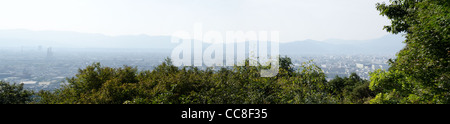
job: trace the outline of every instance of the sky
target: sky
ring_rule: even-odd
[[[162,35],[170,35],[177,31],[182,30],[189,32],[193,32],[195,22],[203,25],[203,31],[218,31],[225,35],[225,31],[280,31],[280,42],[296,41],[310,39],[320,41],[330,39],[353,40],[365,40],[378,38],[389,34],[381,28],[385,25],[389,25],[389,20],[379,14],[375,7],[376,2],[385,2],[389,0],[0,0],[0,30],[17,29],[24,29],[36,31],[72,31],[84,33],[98,33],[112,36],[127,35],[137,35],[144,34],[153,36]]]

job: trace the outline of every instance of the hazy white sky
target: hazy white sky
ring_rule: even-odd
[[[179,30],[193,31],[194,23],[203,23],[203,31],[215,30],[220,32],[233,31],[248,31],[275,30],[280,31],[280,41],[290,41],[310,39],[319,40],[331,39],[360,40],[377,38],[388,34],[381,28],[390,22],[384,17],[380,16],[375,7],[375,3],[389,0],[0,0],[0,29],[19,29],[38,30],[72,31],[90,33],[99,33],[109,35],[133,35],[137,34],[158,35],[169,35]]]

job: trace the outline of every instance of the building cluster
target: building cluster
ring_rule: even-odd
[[[124,54],[116,53],[87,53],[53,52],[51,48],[46,51],[31,51],[21,50],[16,52],[4,51],[0,54],[0,80],[5,81],[10,83],[23,84],[25,88],[35,90],[33,91],[46,90],[53,90],[67,83],[65,78],[75,77],[79,70],[87,66],[97,62],[100,62],[102,66],[105,66],[117,68],[127,65],[132,67],[136,67],[140,70],[152,70],[157,65],[161,63],[167,55],[163,55],[148,53],[128,53]]]
[[[370,73],[378,69],[382,69],[386,70],[389,68],[389,64],[386,62],[390,59],[395,57],[393,56],[371,55],[322,55],[300,56],[295,56],[295,55],[291,57],[294,64],[297,68],[304,62],[311,60],[313,60],[314,64],[318,65],[323,71],[327,75],[327,79],[330,80],[337,76],[344,77],[348,77],[352,73],[358,74],[361,78],[366,79],[370,79]]]
[[[4,51],[0,53],[0,80],[12,83],[23,83],[25,87],[36,91],[41,90],[53,90],[67,83],[65,79],[67,77],[75,77],[81,67],[83,68],[96,62],[100,62],[104,66],[117,68],[126,65],[139,68],[137,70],[152,70],[156,66],[162,63],[169,54],[151,53],[127,53],[119,52],[115,53],[107,52],[80,52],[76,53],[70,52],[53,52],[52,48],[48,48],[46,52],[40,47],[38,51],[29,51],[21,49],[20,51],[12,52]],[[377,69],[388,69],[389,65],[387,63],[388,59],[395,57],[393,56],[367,55],[288,55],[292,60],[296,68],[300,67],[301,63],[311,60],[322,69],[327,76],[328,81],[336,76],[347,77],[354,72],[364,79],[369,79],[369,73]]]

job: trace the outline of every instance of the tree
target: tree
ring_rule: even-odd
[[[14,84],[10,85],[9,83],[2,81],[0,81],[0,104],[23,104],[27,103],[31,101],[31,97],[33,94],[32,92],[27,90],[23,89],[23,84]]]
[[[370,88],[373,90],[379,90],[383,91],[374,98],[371,103],[450,103],[450,69],[449,65],[450,59],[450,29],[450,9],[448,0],[391,0],[390,4],[382,3],[377,4],[377,8],[381,15],[388,17],[391,21],[391,25],[384,28],[388,32],[396,34],[401,33],[405,33],[406,39],[404,42],[407,46],[399,52],[396,59],[390,61],[391,66],[388,71],[379,70],[371,73],[371,81]]]
[[[284,57],[280,57],[279,59],[280,67],[280,71],[286,71],[288,76],[292,76],[292,75],[294,72],[293,64],[291,58],[290,58],[286,56]],[[286,76],[284,75],[279,75],[282,76]]]
[[[342,104],[343,103],[357,103],[361,104],[366,102],[371,98],[375,97],[375,92],[377,91],[373,91],[369,89],[369,83],[371,83],[367,80],[362,79],[355,73],[350,73],[352,74],[348,77],[342,78],[337,76],[332,80],[331,80],[327,83],[327,87],[330,93],[331,93],[336,97],[340,98]]]
[[[139,89],[136,88],[139,81],[137,75],[137,68],[126,66],[120,68],[116,68],[102,67],[100,63],[95,63],[83,69],[80,69],[76,77],[67,78],[68,84],[64,86],[60,89],[53,91],[41,91],[37,94],[41,97],[38,99],[38,103],[51,104],[118,104],[123,104],[126,100],[130,100],[135,97],[140,95]]]
[[[121,68],[114,68],[104,67],[97,63],[92,64],[84,69],[80,69],[78,74],[72,78],[67,78],[68,84],[52,92],[48,91],[39,91],[39,96],[38,103],[52,104],[158,104],[287,104],[299,104],[306,103],[310,104],[319,103],[339,103],[338,97],[337,99],[327,90],[326,85],[325,75],[322,70],[311,61],[303,63],[298,71],[293,71],[293,67],[292,63],[288,57],[281,58],[282,64],[278,77],[260,77],[260,71],[266,67],[260,66],[251,66],[248,59],[244,62],[244,66],[235,66],[232,68],[222,68],[216,71],[212,68],[200,69],[196,67],[176,67],[172,65],[170,59],[155,67],[152,71],[148,70],[138,72],[136,68],[125,66]]]

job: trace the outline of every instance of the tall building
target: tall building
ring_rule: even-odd
[[[53,56],[52,46],[51,48],[50,46],[47,50],[47,58],[52,58]]]

